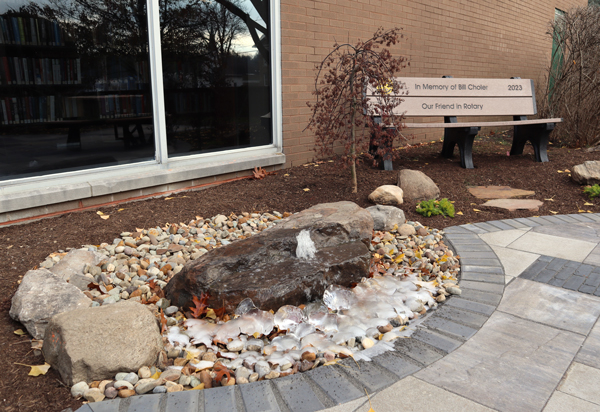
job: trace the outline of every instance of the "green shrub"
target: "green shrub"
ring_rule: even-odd
[[[600,196],[600,186],[597,184],[592,185],[594,186],[588,186],[584,188],[584,193],[588,195],[590,199]]]
[[[454,217],[455,210],[453,205],[446,197],[438,201],[434,199],[423,201],[418,204],[416,208],[416,212],[426,217],[436,216],[437,215],[448,216],[452,218]]]

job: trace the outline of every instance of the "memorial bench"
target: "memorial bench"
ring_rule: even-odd
[[[474,139],[482,127],[497,127],[514,126],[513,141],[510,156],[522,154],[526,142],[530,141],[534,149],[536,162],[548,162],[547,151],[548,138],[556,123],[562,122],[561,118],[527,120],[527,116],[535,115],[537,111],[533,81],[519,78],[505,79],[462,79],[446,76],[442,78],[397,78],[405,87],[401,90],[407,94],[401,96],[403,102],[394,109],[395,114],[402,114],[406,117],[444,117],[444,123],[404,123],[403,128],[445,128],[442,155],[448,158],[453,156],[454,148],[458,144],[462,168],[473,168],[472,149]],[[513,116],[513,121],[496,121],[458,122],[457,116]],[[385,170],[392,170],[390,159],[384,159]],[[377,99],[371,90],[366,91],[368,99]]]

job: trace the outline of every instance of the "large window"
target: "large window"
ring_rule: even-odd
[[[268,19],[268,1],[252,0],[211,1],[193,0],[177,0],[172,2],[161,2],[161,36],[168,151],[169,155],[182,155],[234,148],[257,146],[271,143],[270,119],[271,103]]]
[[[168,156],[180,156],[236,148],[259,146],[272,143],[271,118],[271,80],[267,0],[159,0],[160,32],[155,44],[150,44],[148,10],[152,3],[141,0],[7,0],[0,8],[0,180],[43,175],[52,173],[166,159],[157,154],[156,148],[166,145]],[[159,94],[152,76],[151,48],[162,51],[162,67],[153,65],[164,87]],[[153,94],[164,95],[164,113],[157,113],[153,103]]]

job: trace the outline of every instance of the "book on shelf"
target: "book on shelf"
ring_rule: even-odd
[[[4,15],[0,17],[0,44],[30,45],[33,46],[65,46],[64,35],[58,22],[49,20],[42,18],[22,16],[17,17]]]
[[[81,84],[82,79],[80,59],[66,58],[60,58],[58,59],[3,56],[0,63],[0,84],[7,85],[26,85],[30,84],[41,85],[76,84]]]
[[[70,97],[60,96],[36,96],[0,97],[1,108],[0,113],[1,125],[11,125],[35,123],[58,122],[65,120],[95,120],[146,117],[151,115],[151,108],[148,103],[148,95],[140,95],[74,96]]]

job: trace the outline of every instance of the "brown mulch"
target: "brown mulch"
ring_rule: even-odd
[[[46,376],[34,377],[27,376],[29,368],[15,364],[43,365],[43,357],[34,355],[27,336],[17,336],[13,332],[23,326],[9,318],[10,300],[21,276],[44,260],[47,255],[58,250],[111,241],[122,232],[172,223],[187,222],[197,216],[210,217],[220,213],[224,214],[260,211],[298,212],[318,203],[351,200],[363,207],[370,206],[367,197],[379,185],[397,183],[397,170],[404,168],[422,170],[437,183],[441,190],[441,196],[453,200],[456,211],[463,213],[453,218],[434,217],[425,218],[415,212],[415,203],[408,201],[403,206],[407,219],[419,221],[425,225],[438,228],[474,222],[540,215],[577,213],[582,210],[600,213],[600,200],[589,200],[582,192],[582,188],[570,180],[568,173],[557,173],[588,160],[598,160],[600,152],[549,147],[549,163],[533,162],[533,149],[528,145],[523,156],[507,156],[510,146],[510,133],[500,133],[479,139],[474,146],[475,169],[468,170],[460,168],[457,155],[451,160],[440,157],[441,142],[401,149],[399,159],[393,163],[395,171],[376,170],[366,163],[359,167],[359,193],[351,193],[348,169],[344,169],[334,162],[313,163],[279,171],[260,180],[245,179],[193,192],[182,192],[171,196],[100,208],[110,219],[102,220],[95,210],[73,213],[20,225],[0,227],[0,352],[0,410],[8,412],[25,411],[60,411],[70,406],[74,411],[81,406],[81,401],[72,399],[68,388],[60,382],[58,373],[51,368]],[[535,191],[533,198],[545,201],[539,212],[511,212],[479,206],[485,201],[474,198],[466,189],[471,185],[499,185]]]

